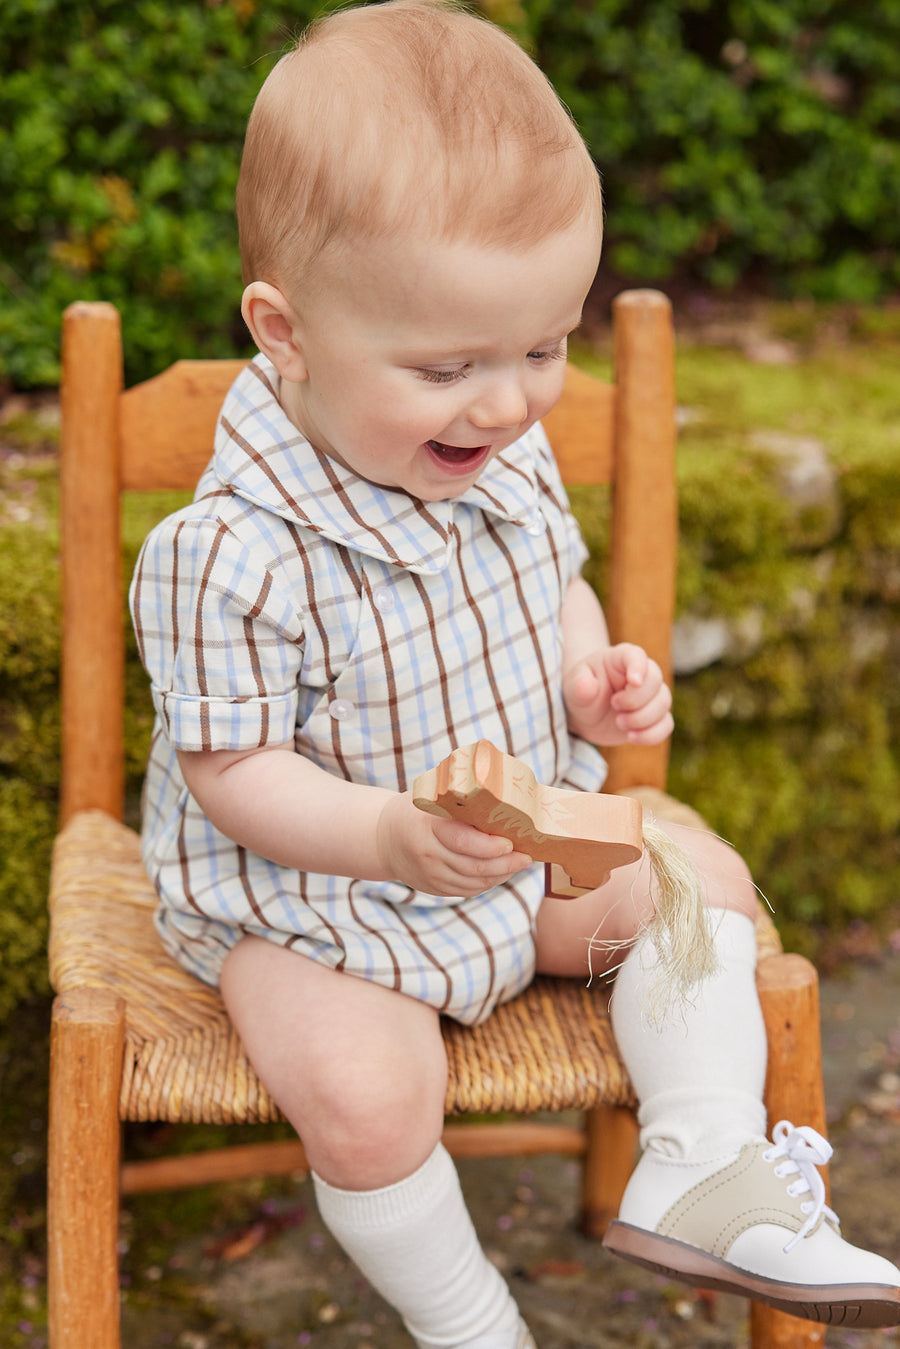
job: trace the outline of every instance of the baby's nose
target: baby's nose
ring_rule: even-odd
[[[526,396],[519,382],[513,378],[494,382],[485,389],[469,409],[469,417],[474,425],[484,428],[514,427],[526,419],[528,406]]]

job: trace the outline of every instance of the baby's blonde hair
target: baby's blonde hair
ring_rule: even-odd
[[[308,280],[313,262],[324,249],[350,248],[371,237],[395,237],[411,228],[427,239],[523,249],[587,217],[601,236],[602,210],[598,175],[575,125],[545,77],[512,39],[492,24],[445,0],[391,0],[337,11],[314,22],[267,78],[249,120],[237,194],[244,283],[260,279],[289,289]]]

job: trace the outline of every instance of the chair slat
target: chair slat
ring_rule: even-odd
[[[211,456],[217,418],[227,391],[246,362],[239,360],[183,360],[175,363],[161,374],[128,389],[121,397],[119,423],[122,488],[126,490],[193,489]]]
[[[542,421],[551,443],[564,482],[568,485],[610,483],[614,470],[614,424],[616,397],[613,386],[590,376],[570,363],[566,371],[563,398]]]

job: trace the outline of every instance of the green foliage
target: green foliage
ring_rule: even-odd
[[[847,0],[663,0],[482,0],[482,9],[514,32],[539,61],[580,123],[604,179],[608,212],[607,262],[624,276],[661,281],[679,269],[726,288],[760,271],[794,293],[859,301],[871,300],[900,282],[900,0],[862,7]],[[60,312],[74,298],[103,298],[121,306],[128,334],[129,380],[151,374],[179,355],[232,354],[247,343],[237,306],[240,286],[233,198],[245,123],[257,90],[274,61],[313,14],[336,0],[3,0],[0,17],[0,376],[21,387],[55,383]]]
[[[3,952],[2,977],[0,981],[0,1021],[4,1020],[19,1002],[35,994],[49,991],[46,968],[47,925],[46,900],[50,845],[56,816],[55,806],[44,793],[31,789],[22,778],[10,781],[0,777],[0,838],[5,846],[5,856],[0,878],[0,948]]]
[[[54,531],[27,523],[0,526],[0,860],[0,951],[3,955],[0,982],[0,1023],[23,998],[48,991],[46,972],[46,900],[50,850],[56,819],[56,793],[58,784],[59,730],[56,690],[59,666],[59,607]],[[0,497],[11,495],[15,487],[8,474],[0,474]]]
[[[552,80],[582,128],[604,178],[609,218],[607,260],[623,275],[662,280],[684,264],[716,286],[728,287],[760,266],[792,290],[838,300],[870,300],[900,280],[897,252],[900,193],[900,96],[897,75],[900,5],[894,0],[865,8],[845,0],[598,0],[557,6],[546,0],[523,0],[520,35]]]
[[[0,224],[0,370],[17,385],[55,383],[60,315],[66,304],[77,298],[107,298],[121,307],[129,337],[129,377],[145,376],[180,355],[230,355],[247,338],[238,314],[239,271],[233,201],[244,127],[258,87],[291,38],[317,8],[313,0],[286,0],[263,6],[245,0],[4,0],[0,15],[0,187],[5,202]]]

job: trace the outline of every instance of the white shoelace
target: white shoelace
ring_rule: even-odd
[[[789,1253],[815,1226],[822,1215],[839,1225],[837,1216],[825,1201],[825,1183],[817,1167],[826,1164],[834,1152],[826,1139],[810,1126],[795,1127],[790,1121],[782,1120],[773,1129],[773,1147],[763,1154],[764,1160],[777,1163],[773,1174],[780,1178],[799,1176],[787,1188],[787,1193],[793,1197],[810,1192],[813,1197],[800,1206],[807,1217],[799,1231],[788,1242],[784,1248],[785,1254]]]

